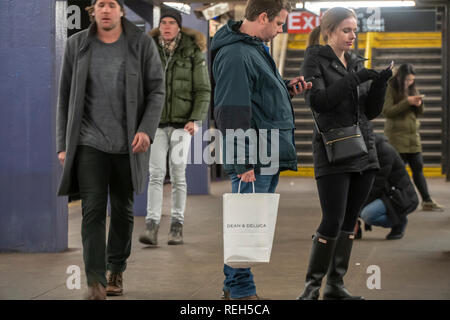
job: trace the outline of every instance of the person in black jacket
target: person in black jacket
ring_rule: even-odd
[[[408,174],[406,170],[402,159],[395,149],[387,141],[386,137],[379,134],[375,134],[376,140],[376,146],[379,162],[381,168],[377,173],[372,189],[366,202],[366,206],[362,210],[360,215],[362,219],[366,224],[388,228],[392,228],[386,239],[390,240],[402,238],[407,224],[407,215],[416,209],[419,202],[417,194]]]
[[[364,299],[358,296],[352,296],[345,288],[343,278],[347,271],[354,237],[354,226],[374,180],[376,171],[379,167],[375,146],[373,132],[369,120],[378,116],[382,112],[387,80],[393,75],[389,67],[380,73],[363,67],[363,63],[365,59],[349,52],[356,38],[357,22],[355,12],[351,9],[336,7],[326,11],[322,17],[320,26],[312,31],[301,72],[307,80],[313,77],[311,90],[306,93],[306,102],[311,108],[317,123],[313,135],[313,157],[318,190],[322,211],[322,221],[313,239],[313,243],[306,278],[305,289],[298,299],[318,299],[323,276],[328,273],[323,299]],[[334,129],[352,126],[358,123],[367,149],[367,154],[336,163],[329,163],[320,131],[325,132]],[[320,35],[327,45],[318,45]]]

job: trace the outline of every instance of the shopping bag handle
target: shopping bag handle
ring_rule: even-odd
[[[238,193],[240,193],[241,184],[242,180],[239,181]],[[255,188],[253,180],[252,183],[253,193],[255,193]]]

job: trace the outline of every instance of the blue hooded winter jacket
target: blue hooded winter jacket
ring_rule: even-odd
[[[214,114],[217,126],[224,135],[224,170],[228,173],[241,174],[254,168],[256,173],[269,174],[261,172],[261,168],[266,167],[276,168],[275,172],[279,170],[297,170],[297,158],[294,137],[295,122],[291,99],[285,82],[281,77],[273,60],[263,42],[259,39],[239,32],[242,22],[230,21],[218,31],[212,41],[211,47],[213,60],[214,96]],[[245,157],[237,151],[243,140],[234,139],[234,155],[231,162],[227,160],[226,140],[231,131],[226,129],[241,129],[245,131],[252,128],[256,134],[256,140],[246,139],[245,143],[246,149]],[[273,144],[278,142],[279,148],[275,148],[275,154],[270,153]],[[278,165],[273,161],[266,163],[268,158],[264,154],[273,159],[278,158]],[[257,158],[252,158],[252,146],[257,150]],[[278,130],[279,138],[271,135]],[[266,139],[262,129],[267,129]],[[261,143],[267,141],[267,145]]]

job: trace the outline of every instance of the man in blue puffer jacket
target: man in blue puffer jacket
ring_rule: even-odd
[[[297,77],[291,81],[283,81],[265,43],[273,39],[282,29],[289,12],[289,7],[286,0],[248,0],[244,22],[231,21],[217,32],[213,39],[211,47],[213,59],[213,75],[215,84],[214,97],[214,114],[218,127],[224,135],[224,169],[231,178],[232,192],[237,194],[239,183],[242,179],[241,193],[252,193],[252,182],[257,193],[274,193],[278,182],[280,171],[287,170],[297,170],[297,158],[294,137],[294,115],[291,101],[292,97],[311,87],[311,83],[306,83],[302,77]],[[225,281],[223,290],[225,298],[249,300],[258,299],[252,273],[249,268],[233,268],[224,264]],[[237,152],[229,152],[233,147]],[[266,153],[270,149],[270,158]]]

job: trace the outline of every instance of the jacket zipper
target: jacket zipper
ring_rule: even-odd
[[[169,63],[171,62],[173,56],[169,56],[168,58],[163,47],[162,49],[165,61],[164,71],[165,75],[165,81],[167,84],[167,72],[169,67]],[[166,108],[164,108],[165,110],[164,118],[170,118],[169,121],[171,120],[171,110],[167,110],[169,109],[169,104],[171,107],[172,101],[169,101],[170,98],[171,100],[171,96],[169,97],[166,96],[165,100],[166,98],[167,103],[165,103]],[[166,86],[165,86],[166,88],[168,87]]]

